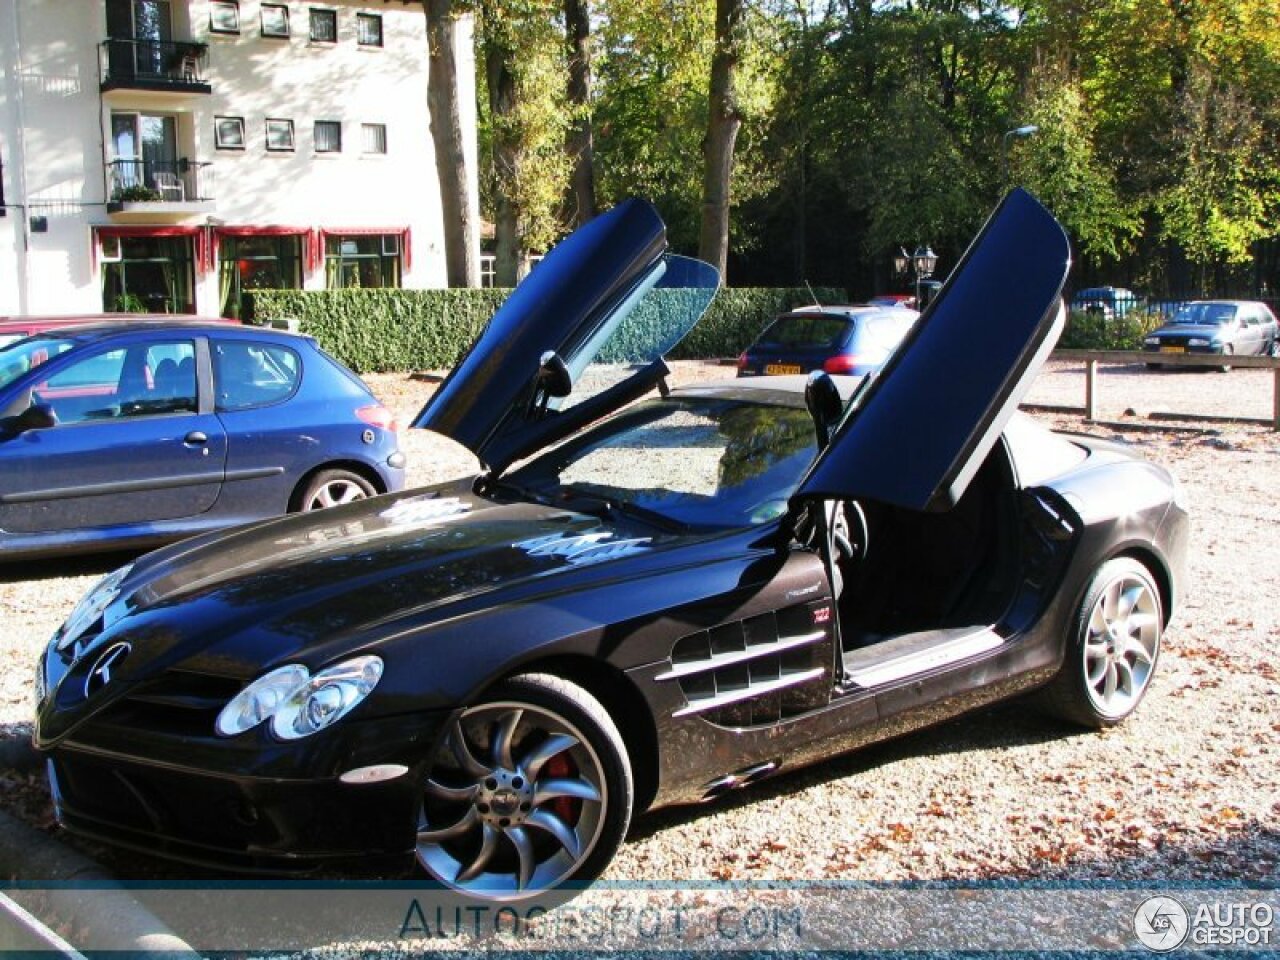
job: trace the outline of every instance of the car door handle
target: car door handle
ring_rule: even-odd
[[[204,432],[198,431],[191,431],[184,438],[184,444],[196,446],[203,445],[208,442],[208,437]]]

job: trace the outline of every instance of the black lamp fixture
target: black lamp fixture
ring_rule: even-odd
[[[914,278],[916,309],[921,309],[921,281],[930,278],[936,269],[938,257],[927,243],[918,246],[913,254],[908,254],[904,247],[900,247],[899,252],[892,258],[896,274],[904,276],[910,271]]]

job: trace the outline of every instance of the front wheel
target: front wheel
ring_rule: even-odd
[[[526,674],[505,681],[454,720],[425,780],[417,830],[416,856],[419,867],[433,879],[475,901],[485,903],[520,903],[570,883],[575,887],[595,880],[620,846],[631,818],[633,785],[628,753],[615,724],[599,702],[582,688],[552,675]]]
[[[1163,623],[1160,595],[1148,568],[1130,557],[1110,559],[1095,574],[1078,609],[1073,633],[1062,668],[1043,693],[1043,703],[1051,713],[1089,728],[1103,728],[1118,724],[1135,711],[1148,687],[1159,656]]]
[[[297,509],[301,511],[312,511],[367,498],[374,496],[376,492],[372,485],[363,477],[350,471],[339,469],[329,469],[321,471],[313,477],[304,489],[297,502]]]
[[[1230,357],[1233,355],[1234,351],[1233,347],[1229,344],[1223,346],[1222,350],[1224,357]],[[1216,368],[1222,373],[1228,373],[1232,370],[1230,364],[1224,364]]]

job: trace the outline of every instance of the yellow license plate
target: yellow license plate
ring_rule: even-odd
[[[777,375],[800,374],[803,368],[799,365],[787,364],[767,364],[764,372],[768,375]]]
[[[1186,347],[1180,346],[1167,346],[1167,345],[1160,348],[1160,353],[1177,354],[1183,354],[1187,352]]]

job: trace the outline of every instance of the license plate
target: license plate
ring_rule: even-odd
[[[1160,347],[1160,352],[1170,354],[1183,354],[1187,352],[1187,348],[1183,346],[1169,346],[1168,345]]]
[[[797,364],[767,364],[764,372],[768,375],[779,375],[798,374],[802,373],[802,367]]]

